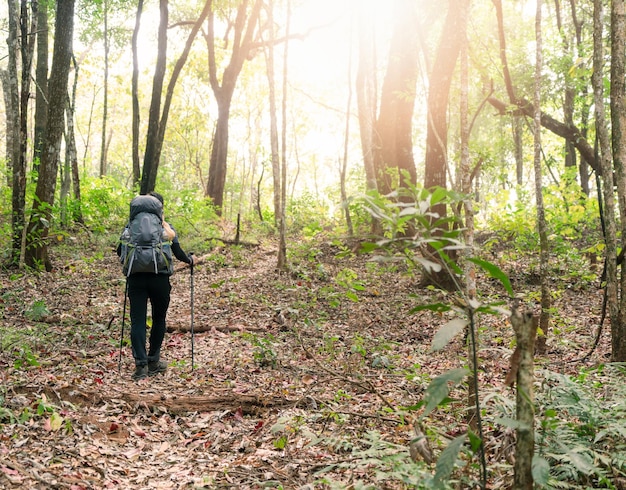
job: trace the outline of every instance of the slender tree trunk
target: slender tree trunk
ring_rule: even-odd
[[[60,150],[64,127],[68,80],[71,58],[74,15],[74,0],[64,0],[57,3],[54,49],[49,88],[50,101],[48,115],[48,129],[43,147],[40,172],[37,184],[31,215],[26,234],[25,262],[27,266],[37,268],[44,267],[48,272],[53,268],[48,255],[47,241],[52,218],[51,209],[54,203],[55,192]]]
[[[274,60],[274,44],[275,35],[273,27],[269,30],[269,38],[266,50],[266,66],[268,81],[269,103],[270,131],[270,139],[271,157],[274,199],[274,223],[277,228],[280,228],[281,212],[281,171],[278,135],[277,106],[276,99],[275,65]],[[271,1],[267,12],[269,25],[273,26],[273,2]]]
[[[4,176],[7,187],[12,189],[12,181],[13,163],[16,157],[13,153],[15,151],[19,152],[19,146],[16,144],[18,140],[19,134],[18,130],[19,126],[16,122],[18,118],[17,111],[17,105],[13,104],[11,89],[12,84],[9,79],[9,74],[8,70],[0,69],[0,81],[2,85],[4,105],[5,109],[5,147],[6,175]],[[9,55],[9,66],[11,63]],[[13,62],[15,57],[13,54]]]
[[[515,153],[516,171],[516,180],[517,186],[523,186],[524,157],[523,159],[523,118],[520,116],[512,116],[511,121],[513,132],[513,136]]]
[[[140,183],[141,173],[139,155],[139,136],[140,116],[138,90],[139,68],[137,49],[138,38],[141,22],[141,18],[143,10],[143,0],[139,0],[136,13],[135,22],[132,38],[133,69],[132,78],[132,160],[133,184],[136,185]]]
[[[535,416],[533,387],[534,381],[534,348],[537,329],[537,323],[531,312],[521,312],[514,306],[511,317],[511,323],[515,332],[517,344],[516,350],[520,355],[516,378],[516,411],[518,426],[516,430],[516,443],[514,473],[514,483],[511,489],[518,490],[533,490],[532,460],[533,460],[535,443],[534,432]]]
[[[7,148],[7,166],[11,173],[10,185],[12,189],[12,247],[10,265],[18,267],[20,259],[25,220],[25,207],[26,169],[22,166],[23,162],[20,158],[20,100],[17,68],[19,15],[18,4],[16,0],[8,0],[9,31],[7,41],[8,49],[8,65],[4,85],[7,128],[6,144]]]
[[[602,196],[604,200],[603,213],[604,211],[605,235],[606,286],[607,310],[611,325],[619,325],[619,308],[617,266],[617,226],[615,212],[616,206],[615,197],[610,136],[605,115],[604,71],[604,54],[603,29],[604,23],[603,0],[594,0],[593,33],[593,60],[592,83],[594,94],[595,125],[598,139],[598,150],[603,177]]]
[[[543,195],[541,141],[541,111],[540,107],[541,95],[541,73],[543,61],[542,52],[541,9],[541,0],[538,0],[536,18],[536,57],[534,99],[534,162],[535,184],[535,194],[537,210],[537,222],[540,244],[541,311],[539,325],[543,334],[537,341],[537,353],[545,353],[550,317],[549,311],[550,307],[549,272],[549,247]]]
[[[48,106],[48,53],[49,49],[48,34],[48,10],[49,6],[47,2],[43,2],[39,7],[38,11],[37,34],[37,50],[36,73],[36,92],[35,115],[33,145],[33,165],[34,167],[39,165],[42,147],[47,125],[46,122]]]
[[[373,152],[374,125],[376,118],[377,99],[376,84],[375,42],[373,16],[366,14],[371,14],[372,3],[365,3],[358,11],[359,60],[356,79],[356,90],[359,121],[359,127],[367,190],[377,190],[376,174],[374,165]]]
[[[108,89],[109,67],[109,43],[108,20],[108,0],[103,0],[103,34],[104,56],[103,89],[103,110],[101,134],[100,170],[100,177],[107,175],[107,136],[108,102]]]
[[[471,179],[469,141],[470,136],[469,117],[469,67],[467,34],[463,32],[460,53],[460,76],[461,82],[460,87],[461,91],[460,102],[460,151],[461,155],[459,172],[460,176],[460,188],[462,193],[467,196],[463,203],[464,219],[465,224],[463,234],[466,247],[465,257],[473,255],[474,231],[474,222],[473,205],[471,195]],[[479,433],[478,416],[476,408],[478,394],[474,383],[469,383],[468,390],[467,419],[469,425],[475,433]],[[464,261],[466,293],[468,298],[476,299],[476,272],[473,262]],[[474,353],[479,351],[478,331],[474,331],[472,335],[468,335],[468,365],[471,373],[476,374],[478,367],[474,362]],[[465,26],[467,21],[465,19],[461,24]],[[468,328],[473,328],[474,324],[470,324]]]
[[[621,226],[621,236],[626,237],[626,138],[623,133],[626,129],[626,83],[624,79],[626,75],[625,61],[626,51],[626,9],[624,0],[613,0],[611,4],[611,78],[610,92],[613,158]],[[619,289],[619,307],[618,322],[611,324],[612,336],[612,361],[617,362],[626,362],[626,277],[624,264],[622,261]]]
[[[287,270],[287,266],[286,213],[287,183],[287,108],[288,86],[288,55],[291,14],[291,1],[287,0],[287,15],[283,62],[282,93],[282,121],[281,154],[281,177],[280,210],[279,249],[277,263],[278,270]],[[273,11],[273,4],[271,8]]]
[[[74,205],[71,210],[71,214],[68,214],[68,219],[78,223],[84,223],[82,212],[82,207],[80,187],[80,176],[79,174],[75,132],[74,127],[74,119],[76,104],[76,95],[78,83],[78,78],[79,68],[74,57],[72,57],[74,70],[74,77],[71,95],[68,95],[68,104],[66,114],[66,124],[67,128],[66,135],[66,163],[69,163],[69,173],[68,177],[71,182],[73,191]]]
[[[351,43],[347,69],[348,95],[346,105],[344,137],[344,149],[343,158],[340,164],[340,189],[342,206],[344,207],[344,215],[346,220],[346,224],[349,236],[352,236],[354,233],[346,188],[346,178],[348,163],[348,155],[351,111],[352,97],[353,92],[352,87],[352,81],[351,77],[352,71],[352,45]],[[352,35],[350,35],[350,39],[352,40]]]

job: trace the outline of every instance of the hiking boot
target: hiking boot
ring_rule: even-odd
[[[157,374],[166,372],[167,367],[167,363],[163,361],[157,361],[155,362],[149,362],[148,365],[148,375],[151,376],[157,375]]]
[[[135,372],[133,373],[132,378],[135,381],[146,378],[149,374],[149,369],[147,365],[143,365],[139,366],[136,366]]]

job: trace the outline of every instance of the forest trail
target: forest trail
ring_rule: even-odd
[[[118,368],[121,319],[125,284],[114,255],[95,247],[84,259],[69,255],[55,257],[57,268],[53,273],[16,277],[4,270],[0,276],[3,339],[0,358],[3,386],[3,406],[20,419],[11,421],[8,412],[0,412],[0,488],[141,489],[224,488],[318,488],[322,477],[348,483],[377,481],[373,466],[356,464],[351,448],[361,445],[407,458],[413,430],[389,409],[416,405],[432,377],[464,364],[465,349],[460,338],[439,353],[430,353],[430,339],[446,319],[430,312],[408,313],[417,302],[439,302],[439,292],[417,288],[417,279],[395,268],[379,268],[357,253],[338,258],[342,250],[327,242],[310,243],[310,254],[287,275],[275,272],[275,250],[268,245],[248,248],[225,247],[194,269],[194,366],[191,370],[190,301],[190,275],[185,269],[172,276],[173,290],[163,357],[170,364],[167,373],[136,382],[130,380],[133,364],[129,346],[123,348],[121,373]],[[572,326],[584,324],[587,330],[571,328],[566,340],[552,346],[551,359],[561,361],[579,354],[591,344],[602,293],[572,289],[561,298],[562,321]],[[503,385],[513,333],[505,317],[481,316],[481,385],[504,398],[515,398]],[[436,426],[451,438],[467,429],[452,411],[437,414]],[[490,434],[490,460],[502,461],[510,450],[511,434]],[[31,352],[14,343],[11,331],[28,331],[34,345]],[[606,335],[590,363],[606,358]],[[507,479],[507,472],[494,474],[493,488]],[[486,295],[499,295],[493,285],[481,284]],[[351,280],[364,286],[356,290],[347,290]],[[411,412],[405,412],[404,422],[411,422]],[[400,483],[384,488],[404,488]]]

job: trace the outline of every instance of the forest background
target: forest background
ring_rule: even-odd
[[[141,487],[419,488],[624,488],[623,363],[626,359],[626,281],[620,273],[626,210],[626,146],[623,141],[625,2],[530,2],[317,1],[93,2],[62,0],[55,3],[7,1],[0,9],[7,44],[0,47],[3,95],[1,210],[3,391],[0,395],[2,484],[68,488]],[[125,321],[123,284],[112,252],[134,195],[155,189],[165,195],[167,211],[187,248],[202,257],[190,290],[172,304],[168,376],[130,390],[118,369],[131,363],[111,326]],[[198,338],[197,363],[184,359],[195,314]],[[67,310],[67,294],[77,300],[76,311]],[[185,289],[183,274],[178,274],[174,288]]]

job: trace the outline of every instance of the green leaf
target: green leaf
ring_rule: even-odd
[[[468,258],[467,260],[479,266],[485,270],[492,277],[499,280],[503,285],[508,294],[512,297],[515,296],[509,279],[507,275],[502,272],[502,270],[495,265],[487,261],[475,258]]]
[[[468,432],[469,440],[472,452],[476,453],[480,448],[482,444],[482,440],[478,435],[471,431]]]
[[[456,464],[458,457],[458,455],[466,439],[466,434],[458,437],[451,441],[449,445],[443,450],[436,464],[434,479],[435,488],[445,488],[445,484],[448,480]]]
[[[549,478],[549,474],[550,468],[549,462],[544,458],[535,454],[532,461],[532,474],[534,482],[539,485],[543,486],[547,486]]]
[[[420,418],[424,418],[434,410],[442,401],[448,397],[449,391],[449,383],[456,385],[465,378],[468,372],[468,370],[464,368],[459,368],[448,371],[432,380],[425,392],[424,399],[426,402],[426,406],[423,413]]]
[[[352,301],[354,302],[358,302],[359,301],[358,296],[354,293],[350,291],[347,291],[346,293],[346,297]]]
[[[273,442],[274,447],[279,450],[281,450],[285,448],[287,444],[287,437],[285,436],[281,436],[280,438],[274,441]]]
[[[440,328],[436,333],[433,339],[431,347],[431,352],[438,351],[442,349],[457,335],[462,332],[468,323],[467,319],[455,318]]]
[[[500,424],[506,427],[517,430],[518,429],[530,429],[529,425],[512,418],[505,417],[495,418],[495,422]]]
[[[379,248],[380,248],[378,244],[369,242],[365,242],[367,243],[362,243],[360,247],[360,251],[365,254],[370,253]]]
[[[420,305],[415,307],[409,311],[410,314],[426,310],[436,312],[438,313],[450,311],[451,307],[447,304],[443,303],[433,303],[435,304]]]

